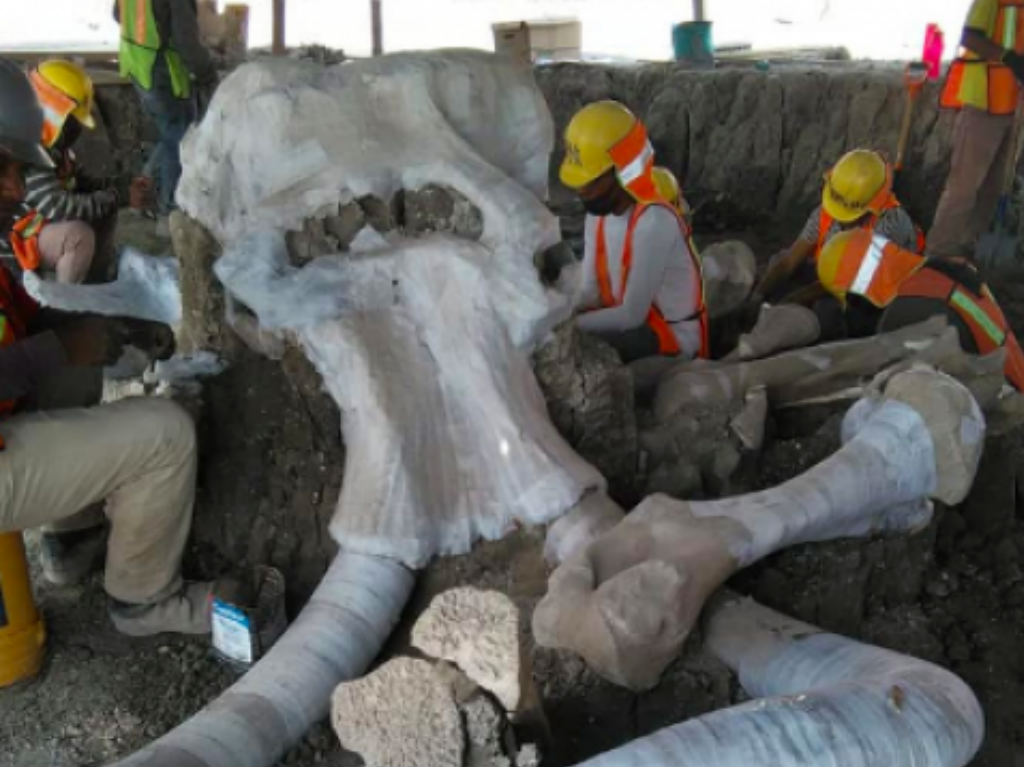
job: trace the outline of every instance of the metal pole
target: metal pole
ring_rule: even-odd
[[[372,52],[374,56],[378,56],[383,53],[382,30],[381,0],[371,0],[372,43]]]
[[[285,41],[285,10],[286,0],[273,0],[272,51],[274,55],[284,55],[286,50]]]
[[[705,21],[705,13],[704,0],[693,0],[693,16],[695,21]]]

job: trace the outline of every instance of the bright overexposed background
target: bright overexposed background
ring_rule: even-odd
[[[668,59],[671,55],[670,31],[673,24],[691,19],[690,0],[382,0],[385,50],[390,51],[455,46],[493,49],[492,22],[574,17],[582,21],[584,53],[639,59]],[[802,46],[845,46],[857,58],[908,59],[920,56],[926,23],[937,22],[947,34],[946,58],[951,56],[970,0],[706,0],[706,14],[713,20],[715,44],[750,42],[755,48]],[[111,16],[112,0],[2,0],[4,8],[0,32],[0,48],[114,48],[119,34]],[[358,56],[370,53],[370,0],[288,0],[286,23],[288,45],[321,44]],[[268,46],[271,34],[271,0],[250,0],[250,44],[254,46]]]

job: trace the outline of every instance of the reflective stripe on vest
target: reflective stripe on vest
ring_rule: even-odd
[[[153,90],[153,71],[159,55],[163,55],[169,72],[173,95],[179,98],[188,98],[191,92],[191,85],[189,73],[178,52],[161,40],[152,9],[152,0],[118,0],[121,30],[119,65],[121,75],[132,79],[145,90]]]
[[[660,199],[653,176],[654,160],[654,152],[645,127],[638,119],[625,137],[609,150],[609,154],[615,165],[618,179],[634,198],[643,203],[653,203]]]
[[[696,309],[693,316],[678,322],[699,320],[701,340],[697,356],[703,358],[708,356],[709,350],[707,310],[704,302],[702,268],[690,239],[688,227],[677,211],[667,203],[635,204],[628,224],[623,246],[621,266],[621,283],[619,297],[615,296],[609,271],[604,217],[599,218],[597,225],[597,239],[595,251],[595,268],[598,287],[603,307],[620,306],[625,295],[628,278],[632,264],[633,249],[632,242],[636,226],[642,213],[654,204],[672,211],[683,234],[696,275]],[[645,321],[658,338],[660,354],[670,356],[678,354],[681,350],[674,332],[658,306],[652,303]]]
[[[924,261],[921,256],[901,248],[883,236],[862,228],[852,233],[836,268],[834,281],[836,291],[841,294],[850,293],[864,297],[878,308],[884,308],[895,298],[901,284],[912,274],[920,268]]]
[[[1008,115],[1014,113],[1019,95],[1019,87],[1013,72],[1002,63],[984,60],[971,51],[961,47],[958,57],[950,64],[940,97],[940,106],[960,110],[965,104],[962,91],[965,80],[970,76],[983,78],[985,82],[986,104],[982,107],[992,114]],[[995,24],[989,37],[995,43],[1006,49],[1024,54],[1024,34],[1024,16],[1021,12],[1024,0],[998,0],[999,8]]]
[[[932,298],[943,301],[951,307],[969,328],[980,354],[987,354],[999,348],[1006,348],[1004,375],[1017,390],[1024,391],[1024,354],[1002,311],[986,286],[982,285],[982,295],[976,296],[946,275],[927,266],[922,268],[901,285],[898,296],[908,297]]]
[[[41,264],[41,255],[39,250],[38,237],[46,222],[45,218],[35,211],[31,211],[12,225],[9,239],[16,259],[23,270],[28,271],[36,271]]]

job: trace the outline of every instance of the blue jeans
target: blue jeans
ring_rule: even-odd
[[[155,122],[159,137],[153,151],[145,164],[144,173],[154,178],[156,183],[158,208],[160,213],[166,213],[174,208],[174,195],[181,173],[179,145],[188,127],[195,119],[194,102],[190,99],[181,99],[174,96],[166,66],[161,58],[153,69],[153,89],[148,91],[134,83],[144,111]]]

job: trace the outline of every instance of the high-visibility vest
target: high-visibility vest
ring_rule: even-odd
[[[37,100],[43,112],[44,119],[41,139],[44,147],[52,147],[57,140],[69,115],[78,105],[77,101],[66,94],[47,80],[36,70],[32,70],[29,76],[36,93]]]
[[[41,266],[41,257],[38,240],[39,235],[46,223],[46,219],[34,210],[26,214],[12,225],[9,239],[16,259],[23,270],[28,271],[35,271]]]
[[[962,48],[959,55],[950,65],[940,98],[940,106],[960,110],[965,104],[962,88],[970,78],[984,78],[986,96],[984,108],[991,114],[1006,115],[1014,113],[1019,95],[1019,87],[1012,70],[1000,62],[993,62],[982,59],[971,51]],[[998,0],[999,7],[994,28],[989,34],[991,40],[1005,49],[1024,54],[1024,0]]]
[[[922,256],[899,247],[891,241],[867,229],[851,232],[835,266],[835,271],[830,280],[821,280],[833,293],[844,297],[849,293],[861,296],[879,308],[884,308],[895,298],[902,283],[923,265],[924,260]]]
[[[643,204],[659,202],[661,198],[654,180],[654,152],[644,124],[637,119],[627,135],[608,151],[615,165],[618,179],[622,186],[636,199]]]
[[[609,271],[604,217],[598,219],[595,266],[598,288],[603,307],[613,307],[621,304],[625,294],[633,256],[633,237],[636,226],[643,212],[653,205],[658,205],[672,211],[683,234],[696,275],[696,309],[693,315],[676,322],[699,320],[701,341],[697,356],[707,358],[709,351],[707,310],[704,299],[702,269],[690,236],[689,228],[676,209],[664,201],[648,204],[638,204],[633,207],[624,240],[621,264],[621,287],[618,297],[614,292]],[[679,354],[681,349],[669,322],[656,303],[652,303],[645,322],[657,336],[660,354],[670,356]]]
[[[901,284],[897,297],[933,298],[944,302],[956,312],[970,330],[980,354],[984,355],[1003,347],[1007,348],[1004,373],[1009,382],[1019,391],[1024,391],[1024,354],[1002,311],[986,285],[982,285],[981,295],[976,295],[940,271],[924,266]]]
[[[812,258],[816,264],[823,248],[829,238],[829,233],[836,220],[826,212],[825,207],[821,206],[819,218],[819,227],[818,238]],[[881,217],[885,212],[902,207],[895,195],[890,193],[878,209],[877,213],[872,213],[867,222],[860,227],[867,231],[873,233]],[[920,227],[914,224],[916,236],[916,253],[924,254],[926,243],[924,232]]]
[[[120,74],[129,77],[145,90],[153,90],[153,70],[159,55],[163,54],[169,71],[174,97],[187,98],[192,94],[189,73],[182,60],[179,53],[161,40],[150,0],[118,0],[121,35],[119,57]]]

